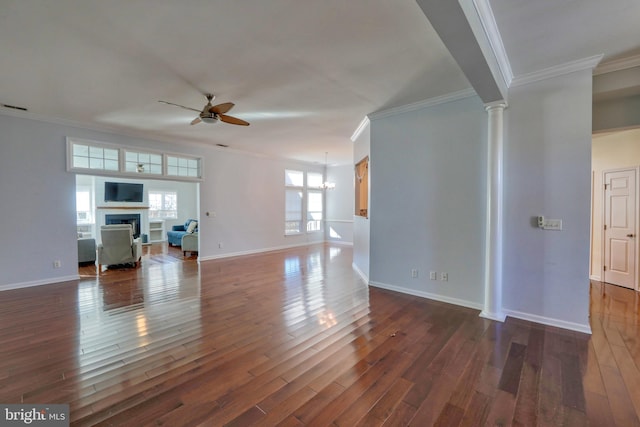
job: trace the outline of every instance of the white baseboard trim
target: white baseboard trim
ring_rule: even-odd
[[[338,240],[334,240],[328,239],[330,240],[325,240],[325,243],[328,243],[343,246],[349,247],[353,247],[353,242],[343,241]]]
[[[316,244],[325,243],[325,241],[319,240],[320,241],[308,242],[298,244],[286,245],[274,247],[263,248],[244,251],[226,253],[222,254],[202,257],[198,257],[198,262],[220,259],[249,255],[282,250],[290,249],[298,247],[310,246]]]
[[[483,306],[482,304],[460,299],[432,293],[391,285],[378,282],[368,282],[371,286],[402,293],[429,299],[478,310],[482,310]]]
[[[587,334],[591,334],[592,332],[589,324],[582,324],[555,319],[517,311],[504,309],[504,313],[508,316],[536,323],[575,331]]]
[[[601,281],[601,276],[595,275],[590,275],[590,280],[601,282],[602,280]]]
[[[44,279],[33,281],[25,282],[10,284],[0,285],[0,291],[19,289],[53,284],[58,283],[79,280],[81,276],[77,275],[72,275],[68,276],[64,276]]]
[[[354,263],[352,263],[352,267],[356,273],[360,276],[365,283],[369,284],[369,279],[367,275],[359,269],[357,265]]]

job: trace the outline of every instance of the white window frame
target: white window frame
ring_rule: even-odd
[[[203,157],[182,154],[178,153],[149,150],[142,147],[133,147],[71,137],[67,137],[67,171],[77,173],[91,175],[103,175],[115,177],[135,177],[139,178],[143,176],[175,181],[179,181],[200,182],[204,180],[203,168],[204,162]],[[78,145],[106,149],[117,150],[118,154],[118,166],[117,170],[100,168],[82,167],[74,166],[74,146]],[[155,155],[161,156],[162,162],[160,174],[151,174],[144,170],[135,172],[127,171],[126,164],[126,152],[133,153]],[[168,175],[167,166],[168,157],[174,157],[180,159],[186,159],[197,164],[197,170],[191,167],[191,171],[196,170],[196,172],[186,175]]]
[[[321,172],[312,172],[295,169],[286,168],[285,171],[285,205],[284,232],[285,236],[289,236],[305,234],[320,233],[324,232],[324,226],[325,192],[321,186],[313,187],[309,187],[309,174],[315,174],[323,176]],[[294,191],[301,193],[300,204],[301,202],[300,210],[301,214],[299,232],[289,232],[287,225],[287,192]],[[318,212],[309,210],[309,193],[314,193],[321,194],[322,200],[322,211],[320,213],[321,219],[311,219],[313,213]],[[301,186],[287,184],[286,179],[286,175],[288,171],[301,173],[303,178],[303,182]],[[317,228],[309,229],[312,222],[317,224]]]
[[[178,219],[178,195],[176,191],[152,190],[148,190],[149,208],[149,219]],[[160,209],[152,209],[151,203],[151,199],[153,194],[159,194],[161,197],[161,207],[166,207],[165,203],[165,199],[167,195],[175,196],[176,200],[176,210]],[[172,212],[176,215],[166,215],[167,212]],[[160,216],[155,216],[154,212],[160,212]]]

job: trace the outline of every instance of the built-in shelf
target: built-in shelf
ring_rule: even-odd
[[[165,231],[164,220],[152,219],[149,222],[149,242],[151,243],[160,242],[164,241]]]

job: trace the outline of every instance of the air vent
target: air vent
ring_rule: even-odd
[[[225,144],[218,144],[220,143],[216,144],[216,146],[224,148],[228,148],[229,146]]]
[[[28,111],[27,108],[15,106],[6,104],[2,104],[3,106],[3,107],[17,110],[24,111]]]

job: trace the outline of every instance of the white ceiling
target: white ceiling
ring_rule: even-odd
[[[104,129],[179,142],[228,145],[235,149],[312,162],[323,162],[327,151],[330,164],[351,163],[352,147],[350,137],[366,114],[467,89],[472,87],[414,0],[230,0],[4,0],[0,1],[0,103],[24,107],[34,116],[62,119]],[[640,1],[636,0],[489,0],[515,76],[603,53],[606,59],[640,53]],[[232,101],[237,105],[228,113],[251,122],[248,128],[222,123],[189,125],[197,113],[156,102],[161,99],[201,110],[205,103],[204,92],[213,92],[217,97],[214,103]]]

